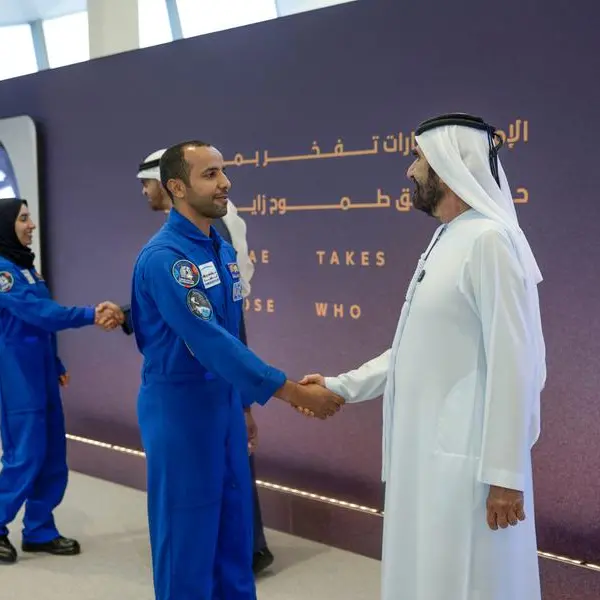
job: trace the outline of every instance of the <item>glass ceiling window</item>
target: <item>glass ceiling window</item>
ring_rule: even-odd
[[[139,40],[141,48],[167,43],[173,41],[167,8],[165,0],[138,0]]]
[[[349,2],[355,1],[357,0],[277,0],[277,3],[280,16],[285,16],[302,12],[311,11]]]
[[[191,37],[264,21],[274,19],[278,16],[276,2],[275,0],[177,0],[177,4],[184,38]]]
[[[65,16],[43,21],[43,28],[49,65],[51,69],[89,60],[89,41],[88,18],[87,12],[79,12]]]
[[[0,27],[0,80],[7,79],[36,72],[38,71],[36,58],[30,25],[26,24],[24,25],[10,26]]]

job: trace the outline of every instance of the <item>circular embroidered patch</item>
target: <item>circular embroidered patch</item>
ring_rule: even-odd
[[[172,265],[172,274],[177,283],[186,288],[192,288],[198,285],[200,276],[197,266],[187,260],[179,260]]]
[[[187,305],[190,311],[196,316],[204,320],[210,320],[213,314],[213,309],[211,304],[206,295],[202,292],[198,290],[189,290],[187,297]]]
[[[4,293],[10,291],[14,284],[14,279],[11,273],[7,271],[2,271],[0,274],[0,292]]]

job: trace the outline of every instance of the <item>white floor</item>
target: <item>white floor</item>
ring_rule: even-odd
[[[79,538],[84,552],[78,557],[59,557],[19,554],[19,562],[14,565],[0,565],[0,595],[3,600],[18,600],[24,598],[37,598],[41,600],[104,600],[108,598],[119,600],[153,600],[147,531],[145,493],[78,474],[73,472],[65,500],[56,513],[57,523],[64,536]],[[272,569],[257,579],[258,600],[348,600],[372,600],[379,597],[380,562],[276,532],[267,530],[269,545],[276,558]],[[20,515],[11,528],[11,539],[16,548],[20,547]]]

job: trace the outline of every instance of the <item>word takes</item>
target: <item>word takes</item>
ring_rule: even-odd
[[[380,250],[375,252],[367,251],[334,251],[317,250],[316,254],[319,265],[351,266],[374,267],[381,267],[385,266],[385,252]]]
[[[264,249],[257,251],[253,250],[249,250],[248,254],[251,262],[255,264],[269,264],[269,260],[270,256],[269,250]]]
[[[316,315],[323,318],[332,317],[338,319],[343,319],[348,315],[355,320],[361,318],[361,309],[359,305],[355,304],[349,306],[339,303],[316,302],[315,305],[316,311]]]
[[[269,299],[251,298],[244,298],[244,309],[246,312],[269,313],[275,313],[275,304],[274,299],[268,298]]]

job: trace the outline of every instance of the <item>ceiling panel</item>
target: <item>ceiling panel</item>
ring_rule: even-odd
[[[86,10],[87,6],[87,0],[0,0],[0,26],[20,24],[32,21],[53,18],[80,11]]]

